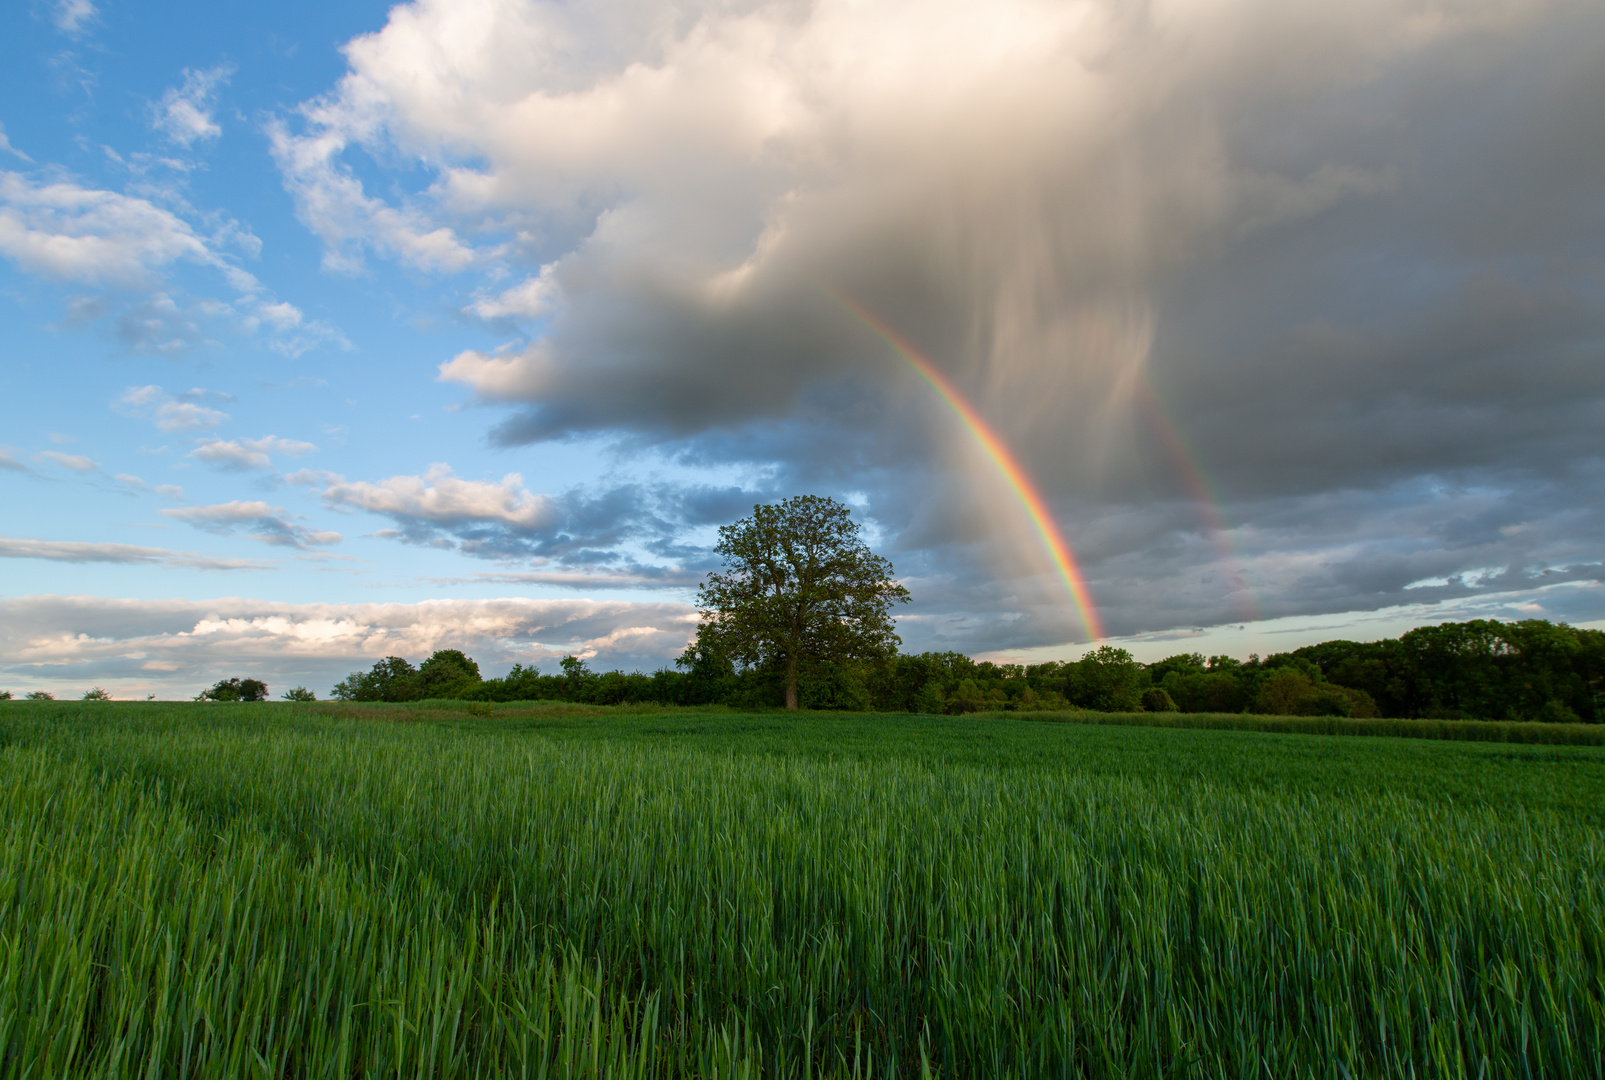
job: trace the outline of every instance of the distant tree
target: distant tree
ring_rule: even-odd
[[[979,711],[987,707],[986,698],[974,678],[965,678],[958,684],[953,695],[946,704],[947,711],[960,714]]]
[[[1253,711],[1273,715],[1304,715],[1307,711],[1305,707],[1307,701],[1315,696],[1314,682],[1304,672],[1291,668],[1275,670],[1261,685]]]
[[[25,695],[27,700],[38,700],[51,701],[55,700],[54,694],[44,691],[32,691]]]
[[[460,697],[482,681],[479,667],[475,661],[459,650],[438,650],[419,666],[418,674],[422,689],[420,694],[424,697]]]
[[[1145,666],[1150,678],[1156,686],[1161,685],[1166,677],[1172,672],[1188,675],[1203,674],[1206,670],[1206,663],[1204,657],[1197,653],[1174,655]]]
[[[315,693],[303,686],[297,686],[281,694],[283,700],[294,702],[311,702],[317,700]]]
[[[334,687],[330,696],[338,700],[373,702],[400,702],[417,700],[422,694],[423,685],[417,670],[405,659],[392,656],[379,661],[367,673],[355,672]]]
[[[687,672],[678,704],[706,704],[723,700],[737,681],[736,669],[729,657],[715,650],[709,642],[698,639],[693,641],[675,661],[676,665]],[[665,676],[673,673],[663,672]]]
[[[98,686],[85,691],[81,699],[87,701],[93,700],[98,701],[107,701],[112,700],[110,693],[104,689]]]
[[[236,677],[220,681],[198,695],[197,700],[204,700],[222,702],[240,701],[247,702],[257,702],[267,700],[268,688],[266,683],[253,678],[240,679]]]
[[[1067,682],[1068,696],[1071,702],[1082,707],[1105,712],[1138,712],[1143,710],[1142,694],[1149,684],[1148,674],[1127,650],[1105,645],[1086,653],[1081,660],[1070,666]]]
[[[892,655],[900,643],[890,613],[891,605],[908,601],[908,591],[894,581],[892,564],[865,546],[847,507],[826,497],[797,496],[773,505],[755,506],[752,516],[720,529],[716,550],[723,559],[724,572],[710,573],[698,592],[698,644],[739,664],[773,666],[783,671],[786,709],[798,709],[798,675],[806,662],[866,659]]]
[[[12,692],[8,690],[0,691],[0,701],[7,701],[12,700]]]

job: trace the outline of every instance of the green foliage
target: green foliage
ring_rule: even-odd
[[[87,701],[108,701],[112,700],[110,693],[104,689],[98,686],[85,691],[81,699]]]
[[[317,700],[314,692],[303,686],[297,686],[284,692],[281,696],[283,700],[294,702],[312,702]]]
[[[899,642],[890,613],[891,606],[909,601],[908,591],[894,581],[892,563],[868,550],[847,507],[827,498],[800,495],[773,505],[755,506],[752,516],[720,529],[715,549],[723,560],[724,571],[709,574],[697,593],[702,619],[696,636],[700,646],[741,665],[777,668],[784,672],[785,704],[790,711],[799,708],[799,679],[805,665],[883,657],[894,654]]]
[[[25,695],[25,700],[40,701],[51,701],[55,700],[54,695],[45,691],[31,691]]]
[[[223,702],[256,702],[268,700],[268,684],[253,678],[240,679],[236,677],[220,681],[211,688],[200,693],[196,700]]]
[[[0,691],[0,701],[7,701],[12,700],[12,692],[8,690]]]
[[[0,1074],[141,1075],[783,1077],[876,1076],[1588,1076],[1605,1056],[1605,802],[1605,749],[1387,740],[1291,739],[1261,734],[954,718],[565,713],[553,705],[429,719],[420,705],[86,707],[43,703],[0,713],[0,926],[12,927],[0,989]],[[1237,717],[1236,722],[1335,724],[1362,720]],[[1138,713],[1125,722],[1201,719]],[[406,725],[340,717],[413,717]]]

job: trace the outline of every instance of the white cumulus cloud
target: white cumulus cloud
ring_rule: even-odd
[[[220,262],[186,221],[148,200],[62,181],[37,184],[16,173],[0,171],[0,251],[24,269],[65,280],[87,283],[150,284],[159,272],[179,260],[216,265]]]
[[[400,475],[373,482],[332,479],[322,491],[326,502],[394,517],[437,523],[486,522],[534,530],[550,528],[557,520],[551,498],[526,490],[521,474],[509,473],[498,481],[474,481],[456,477],[449,466],[437,463],[420,475]]]

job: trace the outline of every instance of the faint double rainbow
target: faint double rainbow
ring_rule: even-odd
[[[1187,442],[1180,426],[1144,373],[1137,380],[1135,398],[1181,477],[1207,529],[1214,538],[1220,563],[1229,575],[1233,601],[1239,618],[1249,622],[1265,618],[1245,574],[1246,561],[1232,539],[1233,531],[1224,511],[1224,503],[1211,483],[1198,455]]]
[[[1097,641],[1104,637],[1101,621],[1073,551],[1059,530],[1045,502],[1028,475],[1001,438],[969,403],[950,380],[901,335],[872,312],[851,298],[832,289],[827,291],[881,338],[930,385],[967,428],[1007,481],[1041,539],[1065,584],[1082,623],[1092,640]]]

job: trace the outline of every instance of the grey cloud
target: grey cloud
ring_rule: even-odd
[[[569,567],[588,568],[629,558],[619,549],[637,538],[661,536],[667,527],[655,517],[648,492],[638,485],[625,485],[590,494],[576,489],[553,497],[528,491],[520,474],[511,473],[494,482],[457,478],[448,466],[436,464],[421,475],[398,475],[375,481],[351,481],[334,474],[302,470],[286,478],[297,484],[323,484],[322,497],[328,506],[380,514],[397,526],[378,534],[413,544],[455,549],[474,557],[497,560],[555,560]]]
[[[273,564],[256,560],[217,558],[190,552],[114,543],[56,541],[16,538],[0,538],[0,557],[36,559],[76,563],[147,564],[175,566],[214,571],[274,569]]]

